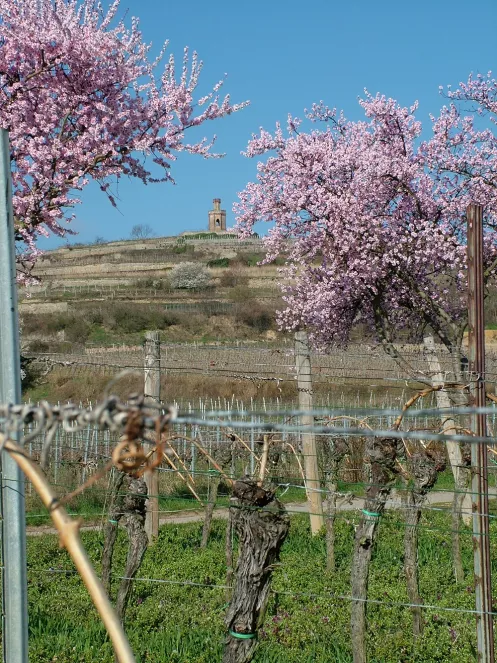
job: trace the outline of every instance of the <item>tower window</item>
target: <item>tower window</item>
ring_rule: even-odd
[[[218,219],[216,219],[216,226],[220,226],[220,220]]]

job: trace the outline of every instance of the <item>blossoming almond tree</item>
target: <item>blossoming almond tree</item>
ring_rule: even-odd
[[[479,203],[485,206],[485,242],[486,278],[493,276],[497,254],[495,224],[497,184],[497,141],[489,129],[477,130],[473,115],[463,116],[454,104],[444,108],[438,118],[432,118],[433,137],[424,142],[420,140],[421,124],[415,117],[417,104],[405,109],[389,98],[368,95],[360,102],[366,118],[354,123],[320,103],[307,113],[308,120],[327,123],[324,130],[300,132],[301,121],[289,117],[286,135],[279,125],[273,135],[263,130],[249,142],[247,156],[269,155],[259,164],[257,182],[248,184],[235,207],[239,234],[249,234],[257,221],[274,222],[266,241],[268,262],[291,243],[284,291],[287,308],[280,313],[280,323],[285,329],[307,328],[315,345],[322,347],[348,342],[353,327],[365,324],[392,356],[402,361],[393,343],[403,331],[417,337],[429,326],[456,359],[457,369],[466,319],[466,253],[465,214],[468,203]],[[452,93],[454,99],[474,97],[483,107],[472,80],[471,87]],[[489,101],[486,110],[496,110]]]
[[[360,102],[366,119],[354,123],[320,102],[306,116],[312,122],[325,122],[325,129],[302,132],[300,120],[289,117],[286,134],[278,124],[274,135],[263,130],[249,142],[247,156],[267,156],[258,166],[257,182],[248,184],[235,207],[239,234],[250,234],[256,221],[272,222],[266,244],[268,262],[284,249],[289,253],[284,290],[285,309],[280,314],[280,326],[289,330],[305,327],[315,345],[325,349],[334,344],[347,344],[353,327],[364,324],[394,359],[419,378],[430,379],[411,367],[395,345],[401,332],[420,339],[425,331],[433,332],[452,355],[454,379],[461,382],[461,350],[466,321],[466,209],[469,203],[480,203],[485,209],[484,257],[486,282],[494,275],[497,262],[497,141],[490,127],[478,128],[475,118],[480,113],[495,123],[497,112],[497,82],[489,76],[473,78],[448,95],[451,101],[432,122],[432,137],[422,142],[420,122],[415,119],[417,103],[410,108],[400,107],[394,100],[367,94]],[[352,578],[353,600],[351,615],[354,663],[365,663],[365,610],[370,556],[377,529],[377,520],[365,514],[356,533]],[[459,529],[461,499],[467,484],[466,472],[453,466],[456,483],[453,516],[454,533]],[[390,487],[377,488],[378,480],[367,490],[367,500],[379,491],[388,494]],[[475,113],[462,114],[457,102],[472,102]],[[454,559],[461,554],[453,539]],[[366,527],[370,535],[362,537]]]
[[[149,61],[150,46],[144,43],[135,18],[128,27],[116,19],[120,0],[114,0],[106,12],[98,0],[0,0],[0,125],[10,131],[16,237],[26,248],[25,257],[32,259],[37,255],[35,241],[38,235],[65,234],[66,214],[78,201],[77,195],[93,178],[114,204],[110,188],[110,179],[125,176],[138,178],[145,183],[172,180],[170,168],[178,153],[184,151],[209,157],[213,141],[201,140],[190,144],[185,141],[185,130],[238,111],[246,104],[232,105],[228,96],[218,97],[223,81],[216,84],[210,94],[194,99],[202,64],[195,53],[190,57],[186,48],[179,78],[172,55],[165,59],[167,42],[156,61]],[[156,166],[147,166],[145,156]]]

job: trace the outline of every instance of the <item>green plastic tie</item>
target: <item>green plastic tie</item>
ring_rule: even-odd
[[[257,633],[239,633],[235,632],[230,629],[229,633],[232,637],[240,639],[253,639],[257,637]]]
[[[377,513],[368,511],[364,509],[362,509],[362,513],[367,516],[374,518],[379,518],[381,514]]]
[[[118,523],[118,521],[116,520],[109,519],[108,523],[109,521],[109,523],[117,525]]]

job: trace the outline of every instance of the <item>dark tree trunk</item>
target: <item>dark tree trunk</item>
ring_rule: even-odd
[[[415,638],[421,635],[423,626],[422,617],[422,610],[419,606],[422,601],[419,592],[418,559],[418,526],[421,515],[421,508],[425,498],[417,495],[415,492],[410,492],[407,499],[405,515],[404,558],[404,570],[406,578],[407,591],[410,603],[414,605],[411,609],[413,617],[413,634]]]
[[[226,600],[230,602],[232,593],[233,575],[233,544],[232,540],[233,526],[232,518],[228,516],[226,527],[225,547],[226,565],[226,583],[227,587],[226,594]]]
[[[464,498],[463,488],[458,481],[455,485],[452,506],[452,520],[451,524],[452,528],[452,534],[451,538],[452,542],[453,569],[456,582],[458,583],[464,581],[464,571],[462,561],[460,534],[462,519],[461,515]]]
[[[335,523],[337,508],[337,498],[339,475],[341,464],[343,460],[350,450],[348,442],[342,438],[331,438],[327,436],[319,437],[319,459],[322,472],[325,477],[326,499],[326,539],[327,571],[335,571]]]
[[[228,631],[223,657],[223,663],[247,663],[251,661],[255,649],[257,632],[264,617],[268,599],[273,566],[278,561],[281,548],[289,530],[290,520],[282,504],[274,497],[274,493],[259,486],[250,479],[235,482],[230,507],[230,516],[239,539],[239,555],[237,563],[232,599],[225,620]]]
[[[123,623],[131,588],[131,583],[139,568],[148,543],[145,527],[147,492],[146,481],[142,478],[134,478],[124,473],[115,471],[111,492],[111,498],[109,510],[109,518],[104,529],[104,548],[102,558],[102,583],[110,596],[112,563],[113,553],[118,531],[118,522],[122,522],[127,530],[128,540],[128,552],[125,572],[118,591],[116,603],[116,613]]]
[[[123,518],[128,537],[128,551],[125,572],[118,591],[116,603],[116,613],[123,623],[132,585],[132,581],[139,568],[148,545],[148,539],[145,529],[146,506],[147,496],[147,486],[145,480],[141,477],[131,479],[128,489],[128,493],[124,499],[124,514]]]
[[[368,485],[362,518],[356,530],[351,575],[352,602],[351,607],[351,626],[353,657],[354,663],[366,663],[366,606],[370,563],[380,517],[384,511],[385,505],[397,476],[396,460],[397,454],[397,440],[369,438],[366,445],[365,456]]]
[[[418,527],[421,516],[421,510],[429,491],[435,484],[439,473],[445,469],[445,454],[422,449],[407,456],[407,466],[412,479],[412,485],[407,497],[405,512],[404,567],[409,602],[413,605],[412,609],[413,621],[413,634],[415,638],[422,634],[423,627],[422,610],[419,606],[423,603],[419,590],[418,557]]]
[[[110,596],[111,588],[111,576],[113,552],[118,532],[118,524],[123,514],[123,499],[122,490],[125,474],[114,469],[113,468],[112,472],[108,518],[104,528],[104,547],[102,557],[102,583],[108,595]]]

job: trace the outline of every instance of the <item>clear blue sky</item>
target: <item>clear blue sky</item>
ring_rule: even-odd
[[[163,0],[122,0],[121,7],[140,18],[144,38],[158,48],[166,38],[170,40],[170,49],[180,61],[185,44],[198,52],[205,64],[200,85],[202,93],[226,73],[228,77],[225,88],[236,102],[250,99],[250,107],[230,117],[205,125],[203,135],[218,134],[217,150],[227,154],[222,160],[208,160],[181,154],[172,171],[176,184],[145,185],[121,179],[119,210],[114,210],[97,187],[90,187],[82,194],[83,204],[75,209],[79,219],[71,226],[80,233],[69,241],[93,241],[98,234],[108,240],[128,237],[135,223],[148,223],[158,235],[174,235],[186,230],[205,228],[213,197],[220,197],[228,215],[228,225],[234,224],[232,204],[248,181],[255,178],[256,162],[240,155],[252,133],[262,126],[271,130],[277,120],[285,121],[288,113],[301,116],[304,108],[321,99],[330,106],[342,108],[351,119],[361,117],[357,99],[366,87],[371,93],[381,92],[406,104],[420,100],[419,118],[424,122],[444,104],[438,93],[439,85],[456,84],[473,72],[497,71],[497,0],[403,0],[350,0],[346,2],[298,2],[294,0],[251,0],[247,3],[228,0],[191,0],[187,3],[174,3]],[[39,242],[42,249],[60,245],[65,241],[58,238]]]

